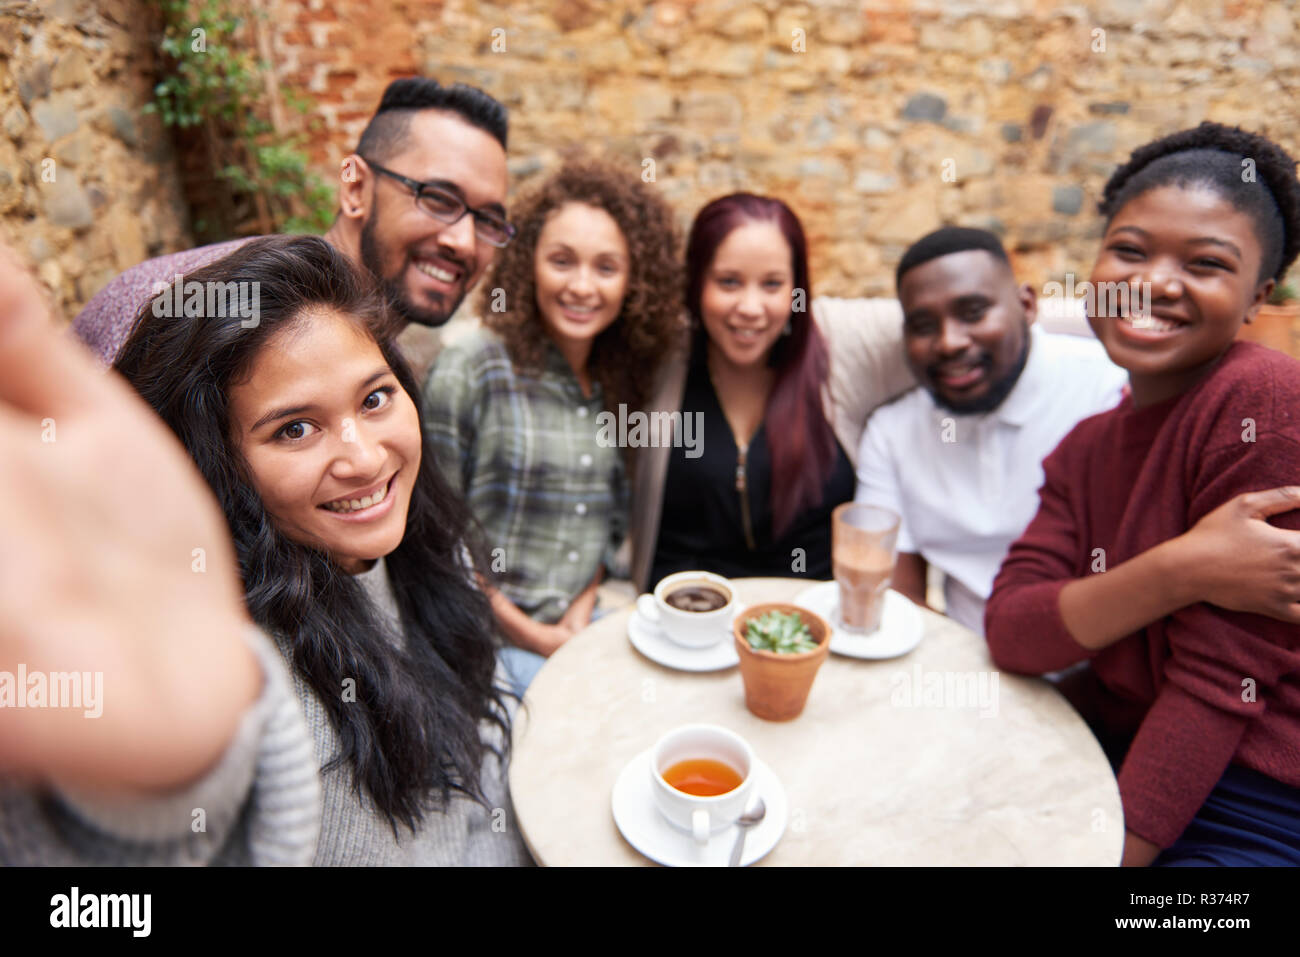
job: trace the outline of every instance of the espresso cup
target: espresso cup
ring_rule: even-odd
[[[702,571],[688,571],[667,576],[659,582],[652,594],[643,594],[637,598],[637,610],[646,619],[658,625],[670,640],[680,645],[692,648],[708,648],[730,639],[730,627],[736,606],[735,592],[730,582],[722,576]],[[727,599],[725,605],[710,611],[690,611],[674,607],[667,602],[668,596],[676,590],[693,584],[713,588],[721,592]]]
[[[698,844],[706,844],[711,835],[733,825],[747,807],[753,787],[755,758],[752,749],[744,739],[728,729],[716,725],[698,724],[680,727],[662,736],[652,751],[650,770],[655,803],[659,811],[674,827],[691,834]],[[673,787],[664,778],[664,773],[680,761],[711,759],[728,765],[742,777],[741,784],[726,793],[709,796],[694,795]]]

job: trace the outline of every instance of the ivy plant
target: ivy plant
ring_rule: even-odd
[[[312,172],[303,146],[311,131],[287,135],[272,127],[265,83],[271,66],[253,56],[242,5],[233,0],[154,0],[163,11],[164,27],[159,47],[164,71],[145,110],[157,113],[167,127],[201,131],[207,138],[213,174],[224,182],[252,209],[259,231],[322,232],[331,224],[334,211],[334,191]],[[305,115],[315,106],[308,97],[285,94],[288,107]]]

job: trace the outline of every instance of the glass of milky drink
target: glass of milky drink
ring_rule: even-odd
[[[839,607],[834,624],[852,633],[861,634],[877,631],[880,626],[885,593],[891,581],[895,561],[896,541],[901,519],[897,513],[881,507],[846,502],[832,512],[832,558],[833,576],[839,587]]]

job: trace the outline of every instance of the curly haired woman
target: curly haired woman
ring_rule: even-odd
[[[591,620],[598,586],[625,534],[630,449],[619,451],[600,429],[600,412],[643,407],[662,361],[679,347],[685,328],[679,300],[680,276],[678,233],[670,206],[636,174],[599,159],[574,157],[516,206],[517,238],[497,259],[484,294],[483,327],[442,351],[424,389],[429,434],[446,477],[464,493],[487,536],[495,582],[489,591],[499,626],[512,645],[502,655],[521,691],[548,656]]]

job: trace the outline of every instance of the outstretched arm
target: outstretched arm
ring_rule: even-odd
[[[100,716],[89,718],[84,708],[0,708],[0,772],[134,792],[156,792],[188,784],[217,762],[262,686],[262,671],[240,634],[248,625],[229,532],[210,492],[177,441],[117,376],[100,374],[88,356],[54,330],[42,292],[11,250],[0,246],[0,575],[0,672],[49,675],[63,673],[102,674]]]

